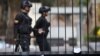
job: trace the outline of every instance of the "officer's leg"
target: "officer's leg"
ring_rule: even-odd
[[[42,51],[51,51],[51,49],[46,39],[46,38],[41,37],[37,37],[36,40],[39,46],[41,52]]]
[[[25,44],[21,44],[21,47],[23,52],[20,54],[23,56],[29,56],[29,45],[28,45],[24,43]]]
[[[30,40],[30,36],[26,35],[24,35],[20,38],[22,38],[21,41],[21,47],[24,52],[28,52],[29,50]]]
[[[18,40],[16,41],[15,52],[19,51],[19,44],[20,44]]]
[[[46,38],[44,38],[43,43],[44,52],[45,51],[51,51],[51,48]]]
[[[43,39],[43,43],[44,51],[51,51],[51,48],[47,40],[48,31],[45,35],[44,33]]]
[[[36,38],[36,41],[39,46],[40,51],[44,51],[43,48],[43,38],[39,36]]]
[[[26,43],[22,44],[21,43],[21,47],[23,52],[29,52],[29,45],[26,44],[28,43],[24,44]]]
[[[29,52],[30,51],[29,48],[29,44],[27,40],[23,40],[22,44],[21,42],[21,47],[23,52]]]
[[[28,45],[26,41],[25,41],[21,44],[22,52],[23,50],[22,55],[23,56],[29,56],[29,50],[30,52],[29,47],[29,43]]]
[[[15,52],[19,51],[18,47],[20,46],[17,44],[16,44],[15,48]]]

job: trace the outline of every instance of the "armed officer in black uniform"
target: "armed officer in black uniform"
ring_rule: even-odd
[[[36,41],[39,46],[41,52],[42,51],[51,51],[51,47],[50,47],[48,42],[47,41],[47,36],[49,31],[48,28],[50,25],[51,24],[47,21],[46,16],[48,16],[48,11],[50,11],[50,8],[46,6],[41,7],[39,10],[39,14],[40,12],[41,16],[37,21],[34,27],[34,34],[36,37]]]
[[[30,7],[32,7],[32,4],[29,2],[31,1],[25,0],[21,2],[21,12],[16,15],[14,22],[14,33],[16,41],[16,45],[15,50],[16,52],[20,44],[22,51],[27,52],[29,51],[30,39],[31,39],[30,34],[32,31],[32,29],[31,24],[32,20],[28,15],[29,10],[30,12]]]

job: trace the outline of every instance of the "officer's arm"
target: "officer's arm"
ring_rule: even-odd
[[[22,14],[17,14],[19,15],[16,15],[14,22],[16,24],[17,24],[22,20],[21,15]]]
[[[34,35],[37,34],[39,34],[39,30],[42,29],[41,26],[43,24],[41,19],[38,19],[36,22],[36,23],[33,29],[34,29]]]
[[[18,29],[20,20],[20,16],[18,15],[16,15],[14,22],[14,38],[17,38],[18,33]]]
[[[17,32],[18,28],[17,30],[18,26],[18,22],[14,22],[14,38],[17,38],[17,34],[18,34]]]
[[[16,24],[20,23],[19,22],[19,21],[15,19],[14,22]]]
[[[49,21],[48,24],[49,27],[51,25]]]
[[[39,27],[40,27],[41,20],[39,18],[36,22],[36,23],[33,29],[34,33],[36,31],[37,32]]]

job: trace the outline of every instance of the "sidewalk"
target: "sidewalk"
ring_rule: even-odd
[[[68,45],[67,43],[66,45],[62,46],[52,46],[51,48],[51,52],[66,52],[64,51],[68,52],[72,52],[75,51],[73,52],[84,51],[88,51],[88,50],[87,46],[83,46],[85,45],[81,46],[81,49],[77,46],[73,48],[73,47]],[[0,50],[3,50],[1,51],[0,52],[14,52],[15,45],[12,45],[6,44],[2,42],[2,44],[0,41]],[[30,52],[40,52],[39,49],[39,47],[38,46],[30,45]],[[21,48],[20,51],[21,53]]]

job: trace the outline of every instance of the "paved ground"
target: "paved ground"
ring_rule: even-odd
[[[80,51],[80,50],[79,46],[77,46],[73,48],[73,47],[68,45],[67,43],[66,45],[66,49],[64,44],[64,46],[59,46],[59,49],[58,46],[53,46],[51,47],[52,51],[50,52],[40,52],[38,46],[30,45],[30,50],[29,54],[32,55],[36,56],[38,53],[38,56],[42,55],[43,54],[48,55],[51,54],[49,55],[55,54],[53,55],[58,54],[64,54],[62,55],[67,54],[64,56],[68,56],[68,54],[73,54],[73,51],[75,53],[79,53]],[[25,55],[28,53],[23,52],[22,53],[20,48],[20,52],[14,52],[14,49],[15,45],[10,45],[3,43],[5,42],[0,42],[0,55]],[[88,50],[91,51],[91,48],[88,49],[88,46],[82,45],[81,48],[82,54],[88,54]],[[92,44],[91,44],[92,46],[94,45]],[[66,52],[65,53],[65,51],[66,51]],[[80,56],[80,55],[79,54],[79,56]],[[82,56],[82,55],[81,54],[81,56]]]
[[[64,46],[60,46],[58,47],[58,46],[53,46],[51,48],[52,51],[51,52],[65,52],[66,51],[66,52],[73,52],[74,51],[74,52],[79,52],[80,51],[80,47],[77,46],[73,48],[72,46],[69,46],[67,43],[66,46],[65,45]],[[0,51],[0,52],[14,52],[15,45],[9,45],[9,44],[6,44],[4,42],[0,42],[0,50],[2,50],[2,51]],[[30,52],[39,52],[39,47],[38,46],[30,45]],[[87,46],[83,45],[83,46],[81,46],[81,51],[88,51],[88,49]],[[21,48],[20,51],[21,51]],[[67,47],[65,48],[65,47]]]

